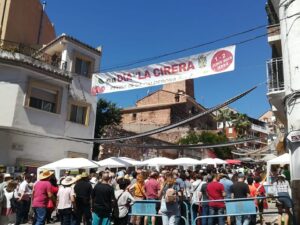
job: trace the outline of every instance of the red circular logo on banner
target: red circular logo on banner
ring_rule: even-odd
[[[233,61],[233,56],[231,52],[226,50],[221,50],[217,52],[216,52],[213,57],[211,62],[211,66],[212,70],[216,72],[220,72],[227,69],[232,63]]]

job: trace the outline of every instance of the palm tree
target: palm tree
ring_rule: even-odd
[[[223,127],[222,128],[223,133],[226,134],[226,124],[231,122],[233,118],[233,113],[230,109],[226,108],[224,109],[219,110],[217,115],[216,119],[218,122],[222,122]]]
[[[235,115],[235,119],[233,121],[233,126],[235,127],[238,137],[244,137],[248,134],[248,130],[249,130],[251,126],[251,122],[249,120],[247,115],[245,114],[238,113]]]

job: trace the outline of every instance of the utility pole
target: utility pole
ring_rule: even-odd
[[[290,167],[291,171],[291,177],[292,199],[294,202],[297,224],[300,224],[300,18],[300,0],[280,0],[279,7],[279,15],[281,35],[283,65],[285,88],[285,94],[284,103],[287,120],[287,147],[291,156],[291,163]]]

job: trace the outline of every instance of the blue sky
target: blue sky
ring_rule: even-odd
[[[121,64],[125,64],[137,60],[159,55],[204,43],[259,26],[267,24],[267,17],[264,9],[265,1],[241,0],[222,1],[218,0],[153,0],[149,1],[143,0],[108,0],[69,1],[53,0],[47,0],[46,12],[55,26],[57,34],[66,33],[94,47],[101,45],[103,49],[103,55],[101,66],[103,70]],[[236,50],[236,71],[195,79],[195,95],[197,101],[207,107],[213,106],[253,86],[266,81],[266,62],[272,55],[265,36],[243,44],[238,44]],[[266,95],[266,86],[262,85],[252,93],[232,105],[236,109],[253,117],[258,117],[270,108]],[[129,67],[132,68],[179,58],[231,45],[266,33],[266,28],[261,28],[254,31],[229,39],[188,51]],[[148,91],[152,92],[161,87],[147,88],[117,93],[100,95],[104,98],[116,103],[121,107],[133,106],[138,99],[145,96]]]

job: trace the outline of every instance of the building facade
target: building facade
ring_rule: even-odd
[[[271,153],[269,142],[268,143],[269,137],[269,131],[266,122],[258,119],[252,118],[248,116],[245,116],[245,120],[249,121],[249,125],[242,136],[256,137],[259,139],[236,146],[236,150],[232,152],[237,157],[250,157],[254,159],[258,159],[262,158],[266,154]],[[236,126],[236,118],[239,113],[238,111],[232,108],[228,107],[224,107],[224,109],[230,111],[231,119],[225,122],[221,121],[217,122],[217,127],[219,131],[224,130],[227,138],[232,140],[240,138]],[[220,112],[217,111],[216,114],[217,118]],[[223,127],[225,123],[225,130]]]
[[[267,95],[275,115],[285,126],[285,131],[287,151],[289,151],[291,156],[291,162],[290,166],[291,172],[291,180],[292,192],[298,224],[300,220],[300,165],[299,161],[300,157],[300,86],[300,22],[299,18],[300,6],[300,0],[267,0],[266,9],[269,24],[268,29],[268,41],[272,50],[272,54],[271,58],[267,63],[268,89]]]
[[[182,81],[165,85],[159,90],[149,94],[143,98],[138,100],[135,107],[122,109],[122,128],[127,131],[138,133],[143,132],[178,122],[206,110],[203,106],[196,102],[194,95],[194,85],[193,80],[185,80],[187,81]],[[179,139],[187,135],[189,131],[194,130],[198,132],[205,130],[216,130],[216,122],[213,114],[209,114],[185,125],[158,134],[152,135],[153,138],[172,144],[177,143]],[[188,155],[189,157],[194,156],[201,158],[208,155],[202,151],[185,151],[173,151],[173,157]]]
[[[56,38],[55,28],[45,12],[45,5],[46,4],[42,5],[39,0],[28,0],[24,1],[14,0],[0,0],[0,39],[9,42],[34,46],[50,43],[49,42]]]
[[[2,39],[0,47],[0,162],[3,171],[6,167],[14,169],[14,166],[31,168],[33,169],[46,163],[51,162],[67,157],[79,157],[92,158],[93,143],[80,141],[75,138],[94,138],[94,129],[96,113],[96,98],[90,94],[92,73],[100,68],[101,50],[90,46],[66,34],[53,38],[54,30],[49,24],[48,18],[45,14],[43,18],[44,23],[40,38],[40,42],[37,46],[31,29],[37,29],[30,26],[23,36],[19,34],[24,30],[23,23],[15,23],[19,26],[9,26],[11,18],[22,16],[15,14],[24,3],[26,10],[31,4],[33,8],[22,14],[24,21],[30,17],[29,21],[37,18],[37,14],[30,11],[43,7],[38,0],[20,1],[8,1],[1,1],[1,9],[4,14],[4,21],[5,25],[1,24],[2,32],[2,38],[9,38],[9,40]],[[46,42],[48,44],[40,45]],[[38,23],[33,25],[38,26]]]

